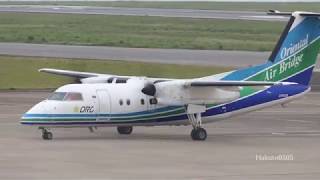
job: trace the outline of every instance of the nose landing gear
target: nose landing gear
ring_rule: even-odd
[[[40,127],[39,129],[43,130],[42,131],[42,138],[45,140],[52,140],[53,136],[53,134],[52,133],[48,131],[48,129]]]
[[[123,134],[128,135],[132,133],[133,129],[133,127],[131,126],[119,126],[118,125],[117,130],[119,134]]]

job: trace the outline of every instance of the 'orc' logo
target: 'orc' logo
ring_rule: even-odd
[[[80,113],[93,113],[94,111],[94,106],[82,106],[80,109]]]

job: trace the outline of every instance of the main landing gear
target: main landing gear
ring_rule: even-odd
[[[53,134],[52,133],[48,131],[48,129],[40,127],[39,129],[43,130],[42,131],[42,138],[45,140],[52,140],[53,136]]]
[[[193,140],[197,140],[204,141],[207,137],[207,133],[205,129],[201,127],[201,113],[197,113],[193,114],[189,114],[187,115],[191,125],[193,126],[193,130],[191,132],[191,137]]]
[[[128,135],[132,133],[133,129],[133,127],[131,126],[119,126],[118,125],[117,130],[119,134],[123,134]]]

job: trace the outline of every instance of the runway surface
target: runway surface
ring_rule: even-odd
[[[241,68],[263,63],[267,60],[271,52],[234,51],[210,50],[198,50],[176,49],[166,49],[144,48],[131,48],[117,47],[95,46],[85,46],[63,45],[34,44],[20,43],[0,43],[0,55],[28,56],[37,57],[46,57],[69,58],[87,59],[110,60],[118,60],[142,62],[174,64],[200,65],[224,66]],[[318,62],[315,68],[320,68],[320,57],[318,57]]]
[[[204,125],[208,132],[208,139],[204,142],[195,142],[190,139],[189,135],[191,127],[145,127],[134,128],[133,134],[129,136],[122,136],[117,134],[115,128],[102,128],[93,133],[86,129],[53,129],[54,141],[45,141],[40,138],[41,132],[35,128],[19,125],[19,117],[35,103],[48,96],[48,92],[0,92],[0,179],[151,179],[227,179],[291,179],[318,179],[320,175],[320,118],[320,93],[310,93],[302,99],[291,103],[287,108],[275,107],[214,123]],[[289,160],[261,160],[262,156],[275,157],[280,155],[287,156]]]
[[[259,52],[237,51],[204,50],[167,49],[137,48],[108,47],[98,46],[84,46],[62,45],[33,44],[15,43],[0,43],[0,55],[7,55],[29,56],[40,57],[53,57],[68,58],[91,59],[107,60],[105,59],[145,62],[176,64],[205,65],[232,66],[235,67],[244,67],[255,64],[265,62],[271,52]]]
[[[196,18],[202,18],[225,19],[250,20],[275,21],[287,21],[287,18],[280,16],[267,16],[265,12],[245,11],[233,11],[211,10],[183,9],[169,9],[147,8],[134,8],[112,7],[101,7],[79,6],[53,6],[31,5],[0,5],[0,12],[19,12],[42,13],[55,13],[78,14],[87,14],[110,15],[118,15],[141,16],[148,16],[171,17]]]

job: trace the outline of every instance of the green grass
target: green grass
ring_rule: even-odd
[[[132,1],[126,2],[97,2],[92,1],[68,2],[26,2],[8,1],[6,2],[0,2],[1,5],[10,4],[22,4],[27,5],[25,4],[34,5],[66,5],[89,6],[98,6],[121,7],[127,7],[150,8],[170,8],[193,9],[199,9],[222,10],[235,10],[248,11],[246,10],[255,11],[265,11],[271,9],[275,9],[285,11],[293,11],[297,10],[308,11],[319,11],[320,7],[320,2],[292,2],[288,3],[280,2],[136,2]]]
[[[89,45],[128,47],[161,48],[207,49],[232,50],[241,50],[264,51],[271,50],[275,44],[285,24],[284,22],[271,22],[251,21],[204,19],[178,18],[152,17],[118,16],[92,15],[50,14],[3,13],[2,13],[0,19],[0,42],[7,42],[44,43],[56,44]]]
[[[75,82],[74,79],[38,72],[38,69],[43,68],[53,68],[92,72],[122,75],[132,75],[154,77],[181,78],[201,77],[226,71],[231,70],[231,68],[223,67],[198,66],[184,65],[157,64],[153,63],[143,63],[133,62],[117,61],[107,60],[105,61],[91,60],[61,59],[51,58],[18,57],[4,56],[0,56],[0,89],[33,89],[56,88],[64,84]]]

